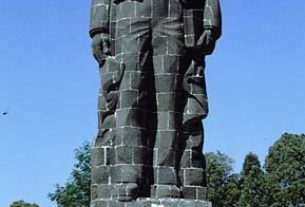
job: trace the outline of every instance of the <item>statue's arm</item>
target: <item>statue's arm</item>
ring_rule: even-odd
[[[204,27],[203,33],[200,37],[197,42],[197,47],[201,49],[205,56],[206,55],[211,55],[214,50],[217,39],[221,36],[222,24],[221,15],[221,11],[220,7],[219,0],[205,0],[203,19],[203,29]]]
[[[213,38],[217,39],[221,36],[222,26],[221,12],[219,0],[206,0],[205,3],[204,10],[204,14],[203,21],[205,30],[206,29],[211,29],[213,34]]]
[[[89,33],[91,38],[92,38],[92,49],[93,55],[98,62],[99,64],[103,64],[103,61],[105,57],[110,55],[110,33],[109,29],[110,19],[110,1],[112,0],[92,0],[91,12]]]
[[[90,23],[90,28],[89,33],[92,38],[95,34],[102,33],[109,33],[109,26],[110,12],[109,14],[110,6],[110,1],[112,0],[92,0],[91,12]]]

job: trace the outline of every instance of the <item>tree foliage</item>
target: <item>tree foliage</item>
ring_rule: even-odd
[[[215,153],[211,152],[206,154],[207,162],[207,174],[208,184],[209,200],[213,202],[213,207],[232,207],[237,206],[237,202],[239,197],[239,178],[238,174],[234,174],[232,166],[233,161],[230,157],[218,151]]]
[[[305,134],[297,135],[285,133],[281,137],[274,145],[270,147],[269,152],[266,158],[265,164],[265,168],[267,173],[268,195],[269,206],[274,207],[285,207],[296,206],[302,203],[305,203]]]
[[[12,207],[40,207],[36,204],[32,203],[33,204],[29,203],[28,203],[23,200],[19,200],[14,202],[9,206]]]
[[[252,153],[248,153],[250,154],[246,155],[241,174],[240,185],[241,190],[240,192],[240,196],[238,204],[239,207],[258,207],[265,206],[265,192],[266,194],[265,185],[265,176],[264,172],[261,168],[261,166],[258,158],[257,155],[256,155]]]
[[[76,149],[75,154],[76,163],[72,171],[70,178],[67,183],[63,187],[57,184],[56,187],[55,192],[49,194],[49,197],[51,200],[56,202],[58,207],[88,207],[90,204],[90,196],[91,166],[90,161],[91,163],[91,148],[90,144],[86,141],[80,148]]]

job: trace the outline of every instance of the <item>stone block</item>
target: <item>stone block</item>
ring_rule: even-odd
[[[180,162],[180,168],[190,168],[191,164],[191,151],[189,150],[185,150],[182,155]]]
[[[156,132],[156,138],[155,147],[157,148],[166,149],[170,149],[174,148],[176,144],[176,140],[175,139],[178,135],[177,136],[178,132],[175,130],[160,130]]]
[[[103,166],[95,167],[97,166],[92,166],[92,171],[91,175],[92,183],[95,184],[109,184],[110,180],[110,167],[108,166]]]
[[[112,185],[108,184],[101,184],[97,185],[97,194],[99,199],[107,199],[111,198]]]
[[[142,129],[129,127],[124,127],[126,128],[116,129],[116,133],[115,144],[117,146],[123,145],[121,146],[147,146],[147,141],[148,143],[146,131]],[[135,138],[136,137],[138,138]]]
[[[117,165],[113,167],[114,171],[114,183],[135,183],[142,182],[144,170],[144,166],[142,165],[136,165],[130,164],[132,165]]]
[[[171,55],[176,55],[180,53],[180,55],[182,50],[183,52],[185,47],[183,42],[184,40],[184,36],[180,35],[179,37],[178,34],[176,38],[168,38],[168,54]]]
[[[157,1],[153,0],[152,1],[153,5],[152,6],[153,10],[152,17],[155,18],[167,18],[168,16],[169,8],[169,4],[159,4]]]
[[[160,112],[158,113],[157,114],[158,120],[157,125],[158,129],[163,131],[169,129],[169,113],[167,112]]]
[[[120,91],[120,107],[121,109],[126,108],[134,108],[138,107],[138,91],[136,90],[123,90],[125,91]]]
[[[130,146],[116,146],[114,152],[115,150],[115,164],[132,164],[133,150],[134,149]]]
[[[136,17],[135,16],[135,3],[131,1],[129,2],[127,2],[123,5],[119,5],[119,12],[117,14],[117,18],[121,19],[126,18]]]
[[[140,193],[138,185],[135,183],[129,183],[127,184],[119,184],[113,185],[113,196],[114,200],[123,201],[121,202],[128,201],[129,201],[137,198]]]
[[[196,187],[196,199],[199,200],[207,200],[208,196],[207,187]]]
[[[165,66],[164,68],[165,63],[164,61],[168,58],[163,57],[165,56],[160,55],[158,56],[153,56],[154,72],[155,75],[160,75],[165,73]]]
[[[134,164],[144,165],[148,165],[152,163],[151,162],[152,159],[150,155],[152,150],[147,148],[148,147],[140,147],[134,146],[132,150],[133,154],[132,161]]]
[[[177,83],[176,78],[177,78],[176,74],[172,74],[166,73],[167,74],[163,74],[155,75],[156,92],[159,93],[166,93],[169,95],[167,96],[174,97],[168,93],[173,92],[175,92],[176,88],[177,87],[175,87]],[[168,103],[164,103],[167,104],[172,104],[176,105],[175,104],[170,102]],[[174,99],[170,100],[172,101],[176,100]]]
[[[204,170],[200,168],[196,168],[192,169],[184,169],[184,186],[203,186],[205,183],[204,175]]]
[[[154,180],[156,184],[171,185],[176,185],[177,183],[177,178],[176,171],[174,167],[154,167]]]
[[[140,127],[144,124],[143,121],[143,115],[141,112],[143,111],[136,109],[120,109],[119,111],[118,109],[116,113],[117,117],[117,126],[118,128],[127,127]]]
[[[106,164],[105,159],[105,148],[100,148],[100,147],[98,148],[93,148],[92,151],[92,165],[95,166],[99,166],[104,165]]]
[[[205,169],[206,165],[205,160],[205,158],[202,153],[194,150],[192,150],[191,153],[191,168],[196,168]]]
[[[135,206],[138,207],[212,207],[212,205],[210,202],[202,200],[202,201],[195,200],[191,199],[178,199],[174,198],[160,199],[151,199],[147,198],[149,199],[138,199]]]
[[[110,206],[109,201],[94,201],[92,202],[90,207],[113,207],[111,206]]]
[[[99,166],[108,165],[110,164],[111,154],[110,155],[111,148],[109,147],[94,147],[92,151],[92,165],[95,166]]]
[[[180,198],[181,196],[181,189],[179,188],[175,185],[153,185],[151,188],[151,198],[169,198],[167,199],[174,198]]]
[[[194,187],[183,187],[183,188],[182,192],[183,198],[188,199],[195,199],[197,198],[196,194],[197,196],[196,188]]]
[[[167,55],[168,53],[167,49],[163,49],[165,48],[163,47],[168,45],[168,37],[161,36],[157,36],[153,38],[152,43],[153,44],[155,48],[153,52],[153,55],[158,56],[163,55]]]
[[[163,93],[157,93],[156,95],[158,110],[161,112],[174,111],[175,109],[175,105],[176,105],[174,101],[173,103],[173,96],[175,96],[175,94],[171,95],[173,94]]]
[[[140,71],[140,66],[138,61],[134,61],[139,59],[139,55],[137,54],[123,54],[122,56],[122,60],[126,66],[125,68],[125,72],[131,72]],[[135,78],[131,78],[132,81]],[[129,73],[132,74],[134,73]]]

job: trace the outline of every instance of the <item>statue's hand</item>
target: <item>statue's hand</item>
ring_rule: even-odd
[[[199,50],[203,52],[204,55],[209,55],[214,51],[216,40],[214,37],[212,29],[205,29],[203,33],[198,40],[196,45]]]
[[[92,43],[92,49],[93,55],[99,64],[101,64],[105,61],[104,60],[106,57],[111,55],[110,48],[110,41],[109,34],[105,33],[98,33],[93,36]]]

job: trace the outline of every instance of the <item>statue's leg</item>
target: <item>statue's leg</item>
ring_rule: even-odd
[[[206,169],[205,158],[202,152],[204,140],[204,133],[202,119],[206,117],[208,113],[208,106],[206,89],[204,71],[205,66],[204,57],[192,57],[192,60],[184,76],[184,90],[186,94],[186,103],[184,107],[183,122],[183,132],[180,141],[180,146],[184,146],[184,150],[182,151],[180,163],[180,170],[179,174],[183,188],[183,197],[193,199],[206,199]]]
[[[111,198],[112,185],[111,182],[111,163],[113,159],[111,153],[113,149],[113,142],[115,138],[114,129],[115,131],[115,118],[114,114],[115,108],[108,108],[109,102],[106,101],[105,96],[103,84],[102,83],[98,98],[98,132],[93,144],[91,163],[92,161],[91,186],[91,207],[98,206],[101,200],[110,200]],[[110,77],[114,75],[114,72],[111,72],[108,67],[103,67],[101,71],[101,79],[107,82],[107,76]],[[116,101],[114,100],[108,100],[111,101]],[[113,106],[116,104],[112,104]],[[110,92],[113,93],[114,91]]]
[[[179,135],[181,131],[182,123],[182,113],[180,105],[181,97],[181,88],[183,76],[183,71],[185,71],[185,56],[184,39],[182,13],[182,9],[179,0],[153,0],[154,4],[153,31],[152,37],[154,72],[156,93],[157,107],[156,116],[157,114],[157,126],[153,165],[154,171],[154,185],[150,196],[159,198],[164,197],[181,197],[180,188],[180,183],[177,171],[177,157],[179,149],[178,143]]]
[[[193,122],[184,125],[184,130],[183,135],[181,140],[185,148],[182,153],[181,157],[179,174],[181,179],[183,197],[190,199],[205,200],[207,195],[206,188],[206,165],[205,158],[202,152],[203,147],[204,135],[202,120],[198,119]]]
[[[124,1],[117,5],[116,33],[115,46],[116,59],[121,63],[125,65],[125,71],[119,87],[119,101],[115,113],[116,123],[114,148],[114,155],[113,172],[115,176],[113,180],[114,188],[114,198],[123,201],[135,200],[139,196],[145,196],[147,186],[152,173],[151,164],[151,158],[149,158],[151,151],[149,147],[150,137],[147,128],[149,118],[147,117],[148,109],[151,104],[151,94],[149,90],[151,87],[152,59],[150,41],[151,41],[150,22],[150,12],[147,13],[147,18],[141,15],[137,16],[138,12],[150,6],[149,1],[142,2],[132,1]],[[145,11],[142,12],[145,16]]]

